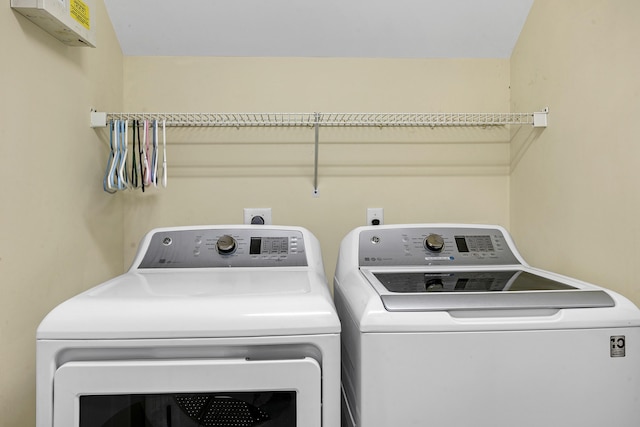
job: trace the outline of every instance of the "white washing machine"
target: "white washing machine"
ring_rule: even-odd
[[[497,226],[430,224],[365,227],[354,230],[341,243],[334,285],[335,302],[342,324],[343,426],[372,427],[463,427],[563,427],[640,426],[640,311],[627,299],[609,290],[528,266],[519,254],[507,231]],[[597,247],[592,262],[597,262]]]
[[[128,272],[66,301],[49,313],[37,330],[37,427],[185,427],[206,426],[229,427],[336,427],[340,421],[340,325],[327,284],[318,241],[308,230],[296,227],[258,226],[213,226],[155,229],[144,238],[132,266]]]

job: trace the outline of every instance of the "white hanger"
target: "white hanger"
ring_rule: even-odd
[[[166,138],[166,119],[163,119],[162,123],[163,139],[163,154],[162,177],[162,184],[163,188],[167,188],[167,171]]]
[[[152,172],[151,177],[154,187],[157,187],[158,158],[158,124],[157,120],[153,120],[153,142],[152,147],[153,145],[152,156]]]
[[[114,192],[118,191],[117,178],[117,168],[119,160],[119,156],[120,152],[118,147],[120,134],[119,121],[115,119],[112,123],[113,129],[113,137],[111,140],[111,148],[114,154],[113,159],[111,163],[108,175],[108,179],[107,184],[108,188]]]
[[[115,163],[116,150],[114,148],[114,129],[115,125],[113,121],[109,125],[109,146],[110,150],[109,157],[105,170],[105,174],[103,180],[103,190],[108,193],[113,194],[117,191],[113,188],[112,181],[112,174],[113,166]]]
[[[149,161],[149,140],[148,138],[149,124],[147,120],[144,120],[143,123],[143,158],[144,156],[143,181],[145,186],[147,187],[151,184]]]

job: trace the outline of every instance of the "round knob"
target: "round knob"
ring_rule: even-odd
[[[428,279],[430,280],[426,280],[425,286],[425,290],[428,292],[439,292],[444,291],[444,285],[441,279]]]
[[[441,252],[444,248],[444,240],[441,235],[433,234],[429,234],[424,241],[424,247],[429,250],[433,252]]]
[[[222,235],[218,240],[216,244],[217,249],[220,254],[231,254],[235,251],[237,247],[237,243],[235,239],[231,236],[227,235]]]

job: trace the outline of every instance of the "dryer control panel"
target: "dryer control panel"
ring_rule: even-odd
[[[505,235],[500,229],[486,228],[430,227],[377,227],[365,228],[360,232],[359,241],[359,266],[448,266],[509,265],[520,264],[510,247]]]
[[[303,234],[296,230],[250,229],[195,229],[193,230],[180,230],[158,231],[151,237],[143,258],[138,268],[188,268],[237,267],[274,267],[307,266]]]

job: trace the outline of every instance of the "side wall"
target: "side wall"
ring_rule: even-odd
[[[97,27],[98,49],[67,47],[11,9],[9,0],[0,7],[0,47],[3,57],[0,63],[0,410],[0,427],[34,426],[35,420],[35,332],[39,323],[49,310],[65,299],[122,271],[122,204],[120,199],[103,194],[101,183],[108,147],[104,138],[89,127],[90,108],[122,109],[122,55],[102,1],[98,0],[91,14]]]
[[[314,132],[313,128],[171,128],[168,133],[168,189],[125,195],[125,263],[130,262],[139,239],[150,227],[197,224],[241,224],[245,207],[272,207],[274,224],[307,226],[321,241],[325,265],[330,282],[340,241],[349,230],[366,223],[366,207],[384,207],[385,223],[438,222],[489,222],[508,226],[509,135],[505,129],[459,128],[320,128],[318,198],[313,197]],[[154,112],[505,112],[509,110],[509,60],[417,60],[289,58],[188,58],[126,57],[125,62],[125,111]]]
[[[640,169],[640,129],[637,122],[640,115],[640,32],[637,25],[640,20],[640,3],[634,0],[605,1],[601,0],[536,0],[511,58],[511,93],[512,111],[550,107],[550,126],[533,141],[515,136],[512,149],[511,198],[510,213],[511,229],[525,257],[530,263],[612,288],[640,304],[640,259],[640,197],[638,173]]]

